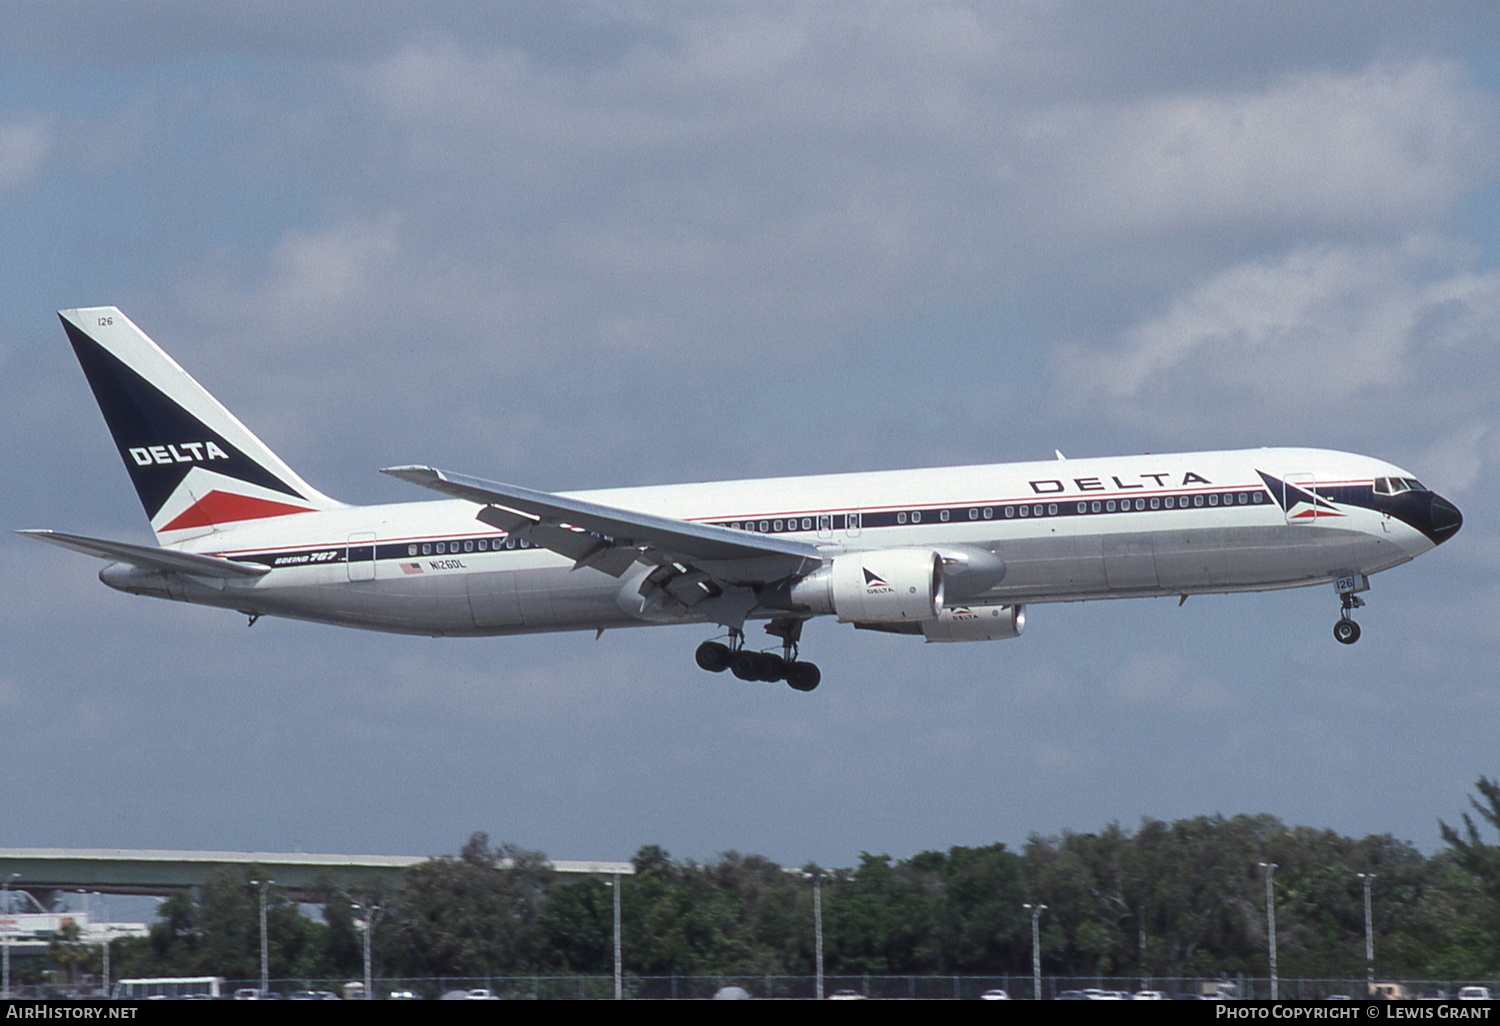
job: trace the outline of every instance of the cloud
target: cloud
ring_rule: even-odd
[[[37,118],[29,120],[0,123],[0,189],[20,188],[30,183],[41,168],[53,145],[53,125],[51,119]]]
[[[1220,684],[1194,671],[1193,666],[1184,656],[1173,652],[1157,651],[1142,651],[1127,655],[1123,665],[1106,682],[1107,690],[1117,698],[1132,705],[1182,709],[1198,712],[1216,712],[1228,710],[1234,703],[1231,693]]]
[[[1188,289],[1161,314],[1124,332],[1111,349],[1064,348],[1054,363],[1059,390],[1093,404],[1115,418],[1160,429],[1224,434],[1277,423],[1342,418],[1355,425],[1391,424],[1401,417],[1430,425],[1430,404],[1442,405],[1447,416],[1483,413],[1495,371],[1486,355],[1500,339],[1500,272],[1469,270],[1464,249],[1429,238],[1415,238],[1398,245],[1325,245],[1294,250],[1275,258],[1246,262],[1215,273]]]
[[[1416,60],[1400,63],[1376,63],[1355,73],[1300,72],[1259,90],[1158,94],[1117,102],[1045,108],[1031,115],[1028,144],[1037,151],[1031,159],[1044,216],[1058,219],[1071,234],[1170,232],[1193,226],[1237,224],[1252,232],[1289,228],[1409,225],[1446,209],[1468,190],[1492,178],[1500,164],[1500,124],[1494,97],[1467,85],[1462,67],[1446,61]]]

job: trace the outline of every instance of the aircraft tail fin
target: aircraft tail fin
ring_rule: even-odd
[[[91,387],[159,542],[185,541],[235,523],[335,508],[343,505],[313,489],[115,307],[59,310],[65,331]]]

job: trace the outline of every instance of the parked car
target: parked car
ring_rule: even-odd
[[[1483,986],[1466,986],[1460,988],[1457,997],[1458,1000],[1482,1000],[1487,1001],[1492,1000],[1492,994],[1490,988]]]
[[[996,988],[985,991],[980,997],[980,1000],[1011,1000],[1007,990]]]

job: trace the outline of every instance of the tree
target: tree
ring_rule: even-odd
[[[491,847],[487,833],[473,833],[458,858],[441,857],[411,868],[404,875],[402,888],[393,896],[387,919],[388,925],[377,938],[383,965],[405,976],[476,976],[532,973],[551,965],[542,918],[553,875],[544,855],[507,844]]]
[[[1467,813],[1462,813],[1465,830],[1463,835],[1443,821],[1439,821],[1441,832],[1446,843],[1454,850],[1458,863],[1478,880],[1493,897],[1500,898],[1500,847],[1484,843],[1473,818]],[[1481,775],[1475,786],[1484,800],[1483,804],[1473,796],[1469,795],[1469,802],[1473,810],[1496,830],[1500,830],[1500,783]]]
[[[81,930],[72,918],[63,918],[57,933],[48,945],[48,957],[50,961],[66,970],[68,984],[76,983],[79,970],[87,965],[93,960],[95,953],[92,946],[81,941]]]

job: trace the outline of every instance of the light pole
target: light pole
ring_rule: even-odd
[[[1146,934],[1144,916],[1144,906],[1139,906],[1137,914],[1138,930],[1139,963],[1140,971],[1140,985],[1142,990],[1146,990],[1148,983],[1148,978],[1146,974]]]
[[[610,880],[604,881],[605,886],[611,889],[612,895],[613,931],[613,974],[614,1000],[623,1000],[622,949],[622,915],[621,874],[612,872]]]
[[[106,895],[96,892],[101,903],[103,922],[102,979],[103,992],[106,998],[110,995],[110,977],[111,973],[110,964],[110,923]]]
[[[0,983],[0,995],[7,999],[11,998],[10,975],[10,936],[13,926],[9,894],[11,882],[22,875],[18,872],[11,872],[0,885],[0,910],[4,917],[0,922],[0,951],[3,951],[3,983]]]
[[[1268,928],[1268,944],[1271,1000],[1278,1000],[1278,984],[1275,915],[1273,888],[1273,874],[1278,864],[1269,862],[1259,862],[1258,865],[1266,869],[1266,901]]]
[[[1371,873],[1357,873],[1357,877],[1363,882],[1364,915],[1365,929],[1365,955],[1367,974],[1367,996],[1373,995],[1373,944],[1371,884],[1376,875]]]
[[[108,999],[109,993],[110,965],[109,932],[107,902],[102,892],[89,892],[80,888],[79,893],[83,901],[83,908],[85,919],[93,922],[89,902],[90,897],[99,897],[103,912],[100,922],[102,971],[102,988],[104,996]]]
[[[364,996],[366,1000],[374,1000],[372,964],[372,947],[373,931],[383,909],[380,905],[360,903],[351,899],[351,908],[358,909],[363,916],[362,925],[363,942]]]
[[[269,991],[269,968],[267,922],[267,888],[274,884],[275,880],[250,880],[250,884],[259,888],[259,912],[261,969],[260,990],[262,995]]]
[[[820,870],[804,871],[804,876],[810,878],[813,884],[815,943],[815,991],[817,1000],[824,1000],[824,956],[821,887],[822,874]]]
[[[1022,907],[1031,911],[1032,931],[1033,994],[1033,1000],[1041,1000],[1041,978],[1039,944],[1039,919],[1041,912],[1048,907],[1044,904],[1037,904],[1025,903]]]

